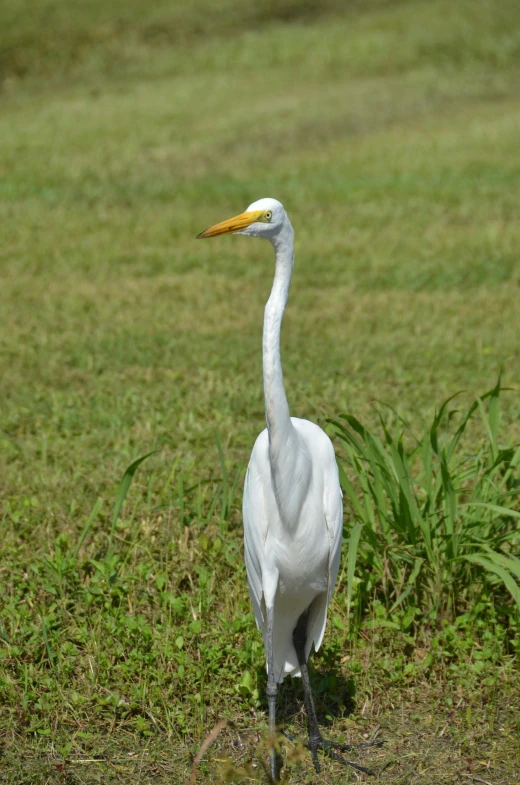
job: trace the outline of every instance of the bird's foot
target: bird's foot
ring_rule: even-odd
[[[269,770],[271,782],[275,785],[278,781],[279,762],[279,758],[276,750],[273,744],[270,753],[270,763]]]
[[[269,781],[270,785],[276,785],[280,782],[279,778],[282,766],[282,761],[280,745],[281,735],[279,731],[277,731],[275,736],[270,737],[268,742],[269,752],[269,767],[265,769],[265,772]]]
[[[349,766],[363,773],[370,775],[376,774],[373,770],[351,761],[347,760],[337,753],[355,749],[359,749],[382,746],[385,741],[377,741],[359,744],[344,744],[324,739],[321,735],[312,737],[308,741],[302,742],[304,746],[311,751],[312,759],[316,772],[320,773],[320,766],[318,758],[318,750],[323,751],[325,755],[336,761]],[[284,736],[295,743],[299,740],[292,735],[284,731]]]

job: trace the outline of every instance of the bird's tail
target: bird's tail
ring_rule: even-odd
[[[279,607],[275,619],[273,633],[273,647],[275,678],[278,683],[282,682],[286,676],[301,677],[301,672],[292,636],[293,631],[296,626],[299,616],[292,613],[283,613]],[[315,598],[309,607],[305,653],[305,657],[307,661],[313,647],[316,652],[322,643],[325,627],[327,608],[327,593],[322,593]]]

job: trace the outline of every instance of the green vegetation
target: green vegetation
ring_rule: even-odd
[[[520,539],[519,512],[516,508],[520,484],[518,476],[520,447],[501,449],[499,439],[499,399],[501,390],[500,379],[495,387],[472,404],[453,434],[446,435],[440,428],[455,418],[457,411],[449,408],[455,396],[444,403],[421,439],[412,436],[412,448],[406,449],[402,434],[395,440],[383,422],[384,444],[353,416],[342,415],[343,422],[335,422],[338,435],[347,444],[347,455],[361,494],[343,470],[342,482],[352,506],[354,521],[348,543],[347,603],[351,603],[355,577],[361,569],[364,573],[359,586],[360,619],[370,600],[374,586],[378,586],[389,614],[398,609],[405,609],[404,628],[427,618],[433,624],[444,618],[453,618],[468,608],[475,609],[487,592],[486,581],[492,578],[511,594],[514,602],[511,608],[505,608],[512,639],[516,640],[516,621],[520,607],[520,560],[516,555]],[[461,454],[459,444],[479,408],[483,417],[488,443],[474,454]],[[358,548],[361,552],[364,568],[357,562]],[[489,398],[489,412],[484,411],[483,402]]]
[[[261,731],[265,720],[263,647],[251,613],[242,558],[240,502],[244,469],[255,436],[264,425],[260,350],[261,322],[273,270],[269,246],[238,238],[196,244],[196,232],[267,195],[284,201],[296,230],[296,269],[283,332],[284,371],[292,413],[319,421],[334,437],[344,474],[346,508],[344,557],[324,645],[313,661],[320,717],[329,735],[359,742],[379,733],[386,747],[358,756],[388,783],[513,782],[519,778],[518,605],[519,255],[520,11],[516,0],[323,2],[214,0],[71,4],[60,0],[7,0],[0,11],[0,499],[0,783],[188,783],[192,757],[221,717],[230,720],[198,766],[197,782],[223,781],[222,765],[264,783]],[[314,777],[309,760],[287,743],[287,782],[355,782],[357,775],[325,762],[323,776]],[[300,684],[285,683],[279,717],[300,739],[305,736]],[[441,411],[442,401],[464,390]]]

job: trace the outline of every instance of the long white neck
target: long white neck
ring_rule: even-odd
[[[290,440],[293,429],[290,418],[289,408],[284,387],[280,351],[280,337],[283,314],[287,302],[294,260],[294,232],[288,220],[281,232],[271,241],[274,247],[276,260],[274,280],[270,296],[265,308],[263,335],[263,375],[266,417],[269,436],[271,458],[278,454],[283,446]]]

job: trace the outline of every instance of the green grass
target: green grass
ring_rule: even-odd
[[[518,779],[520,750],[514,600],[498,574],[491,578],[480,562],[453,561],[443,527],[448,507],[466,532],[463,553],[475,556],[475,508],[463,508],[465,492],[491,503],[515,480],[502,471],[520,440],[518,308],[520,228],[519,222],[520,12],[514,0],[340,3],[269,2],[83,3],[10,1],[0,10],[0,487],[2,536],[0,562],[0,783],[188,782],[192,756],[221,716],[232,721],[206,753],[197,781],[214,781],[221,758],[257,765],[250,773],[262,782],[258,734],[265,719],[263,649],[250,609],[242,558],[240,509],[243,473],[254,438],[264,425],[260,347],[262,315],[274,268],[268,245],[237,237],[197,244],[196,232],[267,195],[284,201],[296,231],[296,268],[283,331],[283,364],[292,413],[326,424],[348,412],[366,429],[360,443],[382,448],[375,461],[334,437],[353,491],[346,510],[344,559],[325,642],[313,666],[320,716],[330,734],[359,741],[379,730],[387,747],[363,757],[387,783],[451,783],[468,774],[498,784]],[[464,410],[495,383],[502,368],[501,423],[479,406],[447,466],[452,485],[442,473],[442,443],[425,468],[426,432],[445,398],[463,389],[455,407]],[[424,525],[424,493],[431,493],[429,524],[439,533],[436,565],[446,580],[446,602],[437,602],[428,561],[416,572],[416,526]],[[391,474],[403,421],[407,480],[419,513],[397,537],[404,506],[392,505]],[[305,734],[299,683],[285,684],[279,717],[302,738]],[[478,523],[501,555],[515,555],[515,526],[507,519],[508,544],[491,510]],[[289,782],[300,783],[311,774],[310,761],[288,756]],[[381,550],[381,513],[394,511],[388,551]],[[153,451],[119,495],[120,481],[132,460]],[[318,782],[356,781],[331,764]],[[361,531],[356,565],[347,559],[347,542]],[[384,411],[392,446],[381,430],[377,411]],[[395,609],[403,581],[412,588]],[[384,494],[370,484],[380,471]],[[439,614],[421,620],[418,609]],[[500,503],[515,508],[514,494]]]
[[[517,557],[520,534],[518,504],[520,446],[501,447],[499,433],[501,382],[500,377],[493,389],[477,399],[462,416],[453,405],[456,394],[445,402],[421,438],[414,435],[404,422],[399,424],[402,430],[398,437],[393,436],[381,415],[383,440],[372,434],[353,415],[344,415],[334,423],[337,434],[346,445],[347,463],[354,482],[340,465],[342,483],[353,509],[353,520],[348,545],[347,606],[353,601],[354,581],[358,581],[358,616],[362,617],[375,592],[382,600],[390,615],[397,611],[405,613],[398,626],[407,629],[416,625],[456,617],[466,609],[479,607],[488,590],[487,583],[491,580],[514,599],[513,607],[502,608],[514,647],[520,600],[520,561]],[[487,439],[482,448],[469,454],[460,444],[474,423],[476,413],[481,415]],[[460,421],[456,428],[452,425],[458,414]]]

